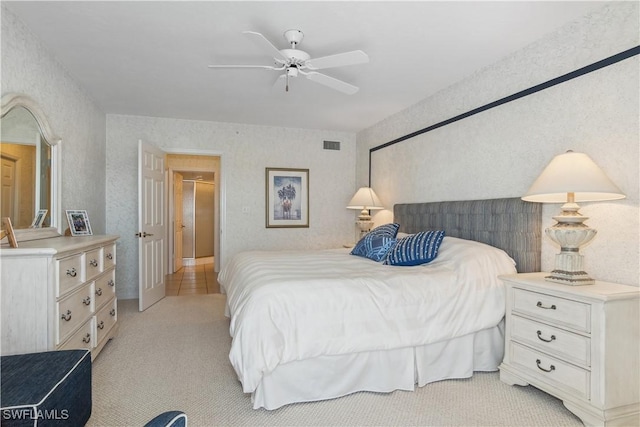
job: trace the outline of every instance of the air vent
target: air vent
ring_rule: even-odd
[[[340,142],[338,141],[326,141],[325,139],[324,143],[323,148],[327,150],[340,150]]]

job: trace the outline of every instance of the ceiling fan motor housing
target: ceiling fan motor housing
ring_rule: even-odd
[[[304,34],[299,30],[293,29],[291,29],[284,32],[284,37],[292,47],[293,48],[303,40]]]

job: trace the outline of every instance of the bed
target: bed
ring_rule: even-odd
[[[385,392],[408,390],[444,379],[470,377],[474,371],[494,371],[502,360],[503,350],[504,287],[497,275],[540,270],[540,206],[511,198],[473,201],[402,204],[394,206],[394,221],[400,225],[400,232],[411,235],[426,230],[445,230],[437,258],[427,264],[409,267],[394,266],[351,255],[348,249],[313,251],[250,251],[236,255],[218,274],[222,292],[227,294],[226,314],[230,319],[231,349],[229,357],[245,392],[251,394],[254,408],[275,409],[290,403],[331,399],[359,391]]]

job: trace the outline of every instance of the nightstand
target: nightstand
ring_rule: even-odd
[[[593,285],[571,286],[552,283],[544,280],[545,273],[526,273],[499,277],[506,283],[507,295],[505,340],[505,356],[500,368],[500,380],[510,385],[532,385],[562,400],[565,407],[579,417],[585,425],[640,425],[640,288],[598,281]]]

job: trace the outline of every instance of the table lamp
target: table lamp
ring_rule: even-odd
[[[583,223],[589,218],[580,214],[577,202],[590,202],[622,199],[626,197],[593,161],[587,154],[568,151],[555,157],[543,171],[522,199],[526,201],[546,203],[563,203],[562,212],[552,218],[558,222],[545,230],[546,235],[561,246],[561,252],[555,256],[555,268],[545,280],[570,285],[592,285],[595,281],[583,270],[583,256],[579,252],[579,248],[595,238],[596,230]]]
[[[369,210],[379,210],[384,208],[381,202],[371,187],[360,187],[348,204],[347,209],[356,209],[361,210],[360,214],[356,223],[360,230],[360,237],[368,233],[373,225],[373,222],[369,213]]]

